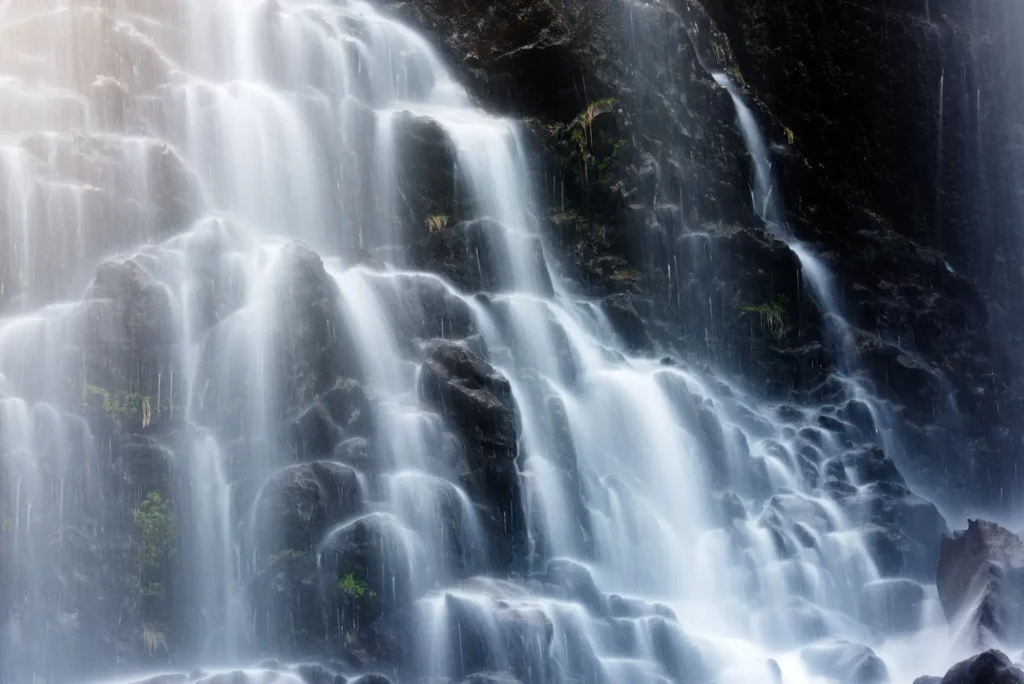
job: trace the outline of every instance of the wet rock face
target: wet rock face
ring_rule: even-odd
[[[930,488],[983,504],[1009,506],[995,482],[1023,485],[1011,465],[1024,421],[1019,392],[1007,379],[1021,376],[1024,364],[1015,344],[1024,312],[1003,294],[1024,288],[1011,240],[1020,193],[1006,181],[1016,143],[1009,132],[1023,110],[1003,85],[1018,81],[1004,58],[1017,33],[995,18],[1016,10],[1005,0],[969,10],[951,1],[885,3],[797,0],[781,14],[771,0],[684,1],[586,4],[520,0],[499,8],[460,0],[412,0],[392,4],[403,18],[436,37],[485,104],[526,117],[538,166],[544,170],[550,233],[579,286],[598,296],[627,291],[654,302],[651,315],[641,312],[653,338],[711,357],[774,396],[805,395],[827,378],[835,363],[822,344],[822,320],[787,249],[771,243],[750,204],[750,164],[729,96],[710,76],[709,69],[725,70],[743,91],[765,133],[790,230],[813,247],[833,273],[855,334],[858,357],[881,392],[917,427],[910,462]],[[797,51],[788,45],[793,35],[804,36]],[[836,43],[850,46],[840,55],[828,48]]]
[[[114,398],[126,393],[156,397],[160,375],[170,375],[176,335],[167,291],[148,274],[136,261],[106,262],[99,267],[80,314],[80,326],[87,385]]]
[[[260,550],[267,556],[283,553],[301,554],[310,552],[320,541],[328,526],[358,512],[362,505],[362,493],[357,474],[350,466],[328,462],[317,462],[289,467],[276,475],[265,485],[256,504],[255,526],[264,533],[262,539],[273,540],[267,548]],[[277,534],[268,534],[272,529]]]
[[[389,3],[399,17],[419,25],[438,38],[438,42],[474,85],[476,90],[501,109],[521,113],[568,114],[577,95],[584,88],[578,76],[586,58],[602,59],[597,43],[607,18],[616,6],[607,0],[589,2],[550,0],[512,0],[498,4],[483,4],[469,0],[403,0]]]
[[[464,347],[454,343],[435,342],[428,346],[420,382],[420,392],[425,401],[448,419],[463,442],[464,457],[459,477],[474,502],[486,512],[486,526],[495,562],[502,568],[521,562],[525,543],[525,516],[522,506],[519,472],[516,464],[520,426],[520,418],[508,380],[492,367]]]
[[[1024,635],[1024,545],[1019,537],[998,525],[984,521],[974,520],[968,522],[968,528],[943,539],[938,565],[937,584],[943,610],[951,623],[956,624],[967,618],[970,630],[968,636],[975,645],[984,645],[994,639],[1013,644]]]
[[[347,356],[344,341],[338,334],[343,330],[338,309],[338,287],[325,270],[320,256],[303,244],[297,242],[284,247],[276,276],[280,285],[275,305],[280,315],[272,318],[279,326],[272,332],[279,369],[278,381],[283,384],[283,392],[278,393],[282,409],[287,411],[306,405],[333,386],[339,376],[351,376],[351,372],[346,373]]]
[[[494,219],[484,218],[458,222],[446,215],[427,218],[428,228],[427,235],[408,249],[408,259],[413,266],[442,275],[463,292],[497,292],[508,291],[514,286],[511,258],[502,244],[501,232],[507,229]],[[529,238],[526,246],[539,280],[537,284],[538,294],[551,297],[553,288],[547,269],[541,244],[537,238]]]

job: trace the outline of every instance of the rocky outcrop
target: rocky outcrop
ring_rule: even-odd
[[[500,567],[506,568],[523,564],[526,545],[525,519],[517,464],[520,418],[508,380],[492,367],[464,347],[454,343],[436,342],[429,345],[420,380],[420,393],[424,400],[448,419],[462,441],[464,456],[458,476],[468,493],[486,514],[487,533],[492,545],[492,560]]]
[[[1024,365],[1002,338],[1014,339],[1014,304],[1004,301],[1018,272],[1008,261],[1008,210],[1017,192],[1004,182],[1014,146],[1007,131],[1017,115],[1003,86],[1011,77],[1004,56],[1014,34],[994,18],[1011,9],[1004,0],[970,13],[954,2],[887,3],[796,1],[783,14],[768,0],[647,0],[582,5],[519,1],[501,9],[451,0],[411,0],[392,4],[401,16],[432,34],[487,106],[526,117],[538,164],[545,172],[550,231],[574,278],[597,296],[628,291],[652,302],[652,316],[643,315],[653,338],[743,376],[760,390],[785,398],[805,396],[823,383],[836,364],[823,342],[821,313],[802,282],[792,252],[767,236],[750,202],[750,163],[729,95],[711,75],[723,71],[737,84],[765,130],[778,183],[773,189],[797,238],[808,242],[837,277],[837,289],[853,330],[857,355],[877,390],[896,405],[906,426],[907,462],[929,492],[948,491],[981,505],[1009,506],[1005,492],[1024,485],[1010,465],[1020,442],[1024,393],[1009,378],[1024,376]],[[825,47],[838,41],[851,47],[839,56]],[[792,35],[806,35],[798,51],[788,46]],[[539,78],[533,59],[545,61],[545,77]]]
[[[937,584],[941,603],[947,618],[952,625],[963,630],[961,635],[971,646],[984,646],[990,643],[1015,643],[1024,636],[1024,544],[1018,536],[996,524],[978,520],[968,520],[968,529],[955,533],[952,538],[943,538],[938,565]]]
[[[944,677],[921,677],[915,680],[913,684],[1024,684],[1024,671],[1014,666],[1006,655],[998,651],[990,650],[970,658],[957,664],[948,671]]]
[[[281,391],[275,393],[278,402],[283,402],[282,411],[307,404],[332,387],[339,376],[351,377],[356,369],[347,366],[345,339],[337,337],[343,328],[338,307],[338,287],[325,270],[320,256],[304,244],[295,242],[288,245],[282,251],[274,276],[279,284],[274,305],[277,314],[272,319],[278,327],[272,333],[279,370],[276,380],[282,385]]]

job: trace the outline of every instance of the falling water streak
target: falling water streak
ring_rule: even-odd
[[[934,214],[934,228],[936,239],[936,244],[943,245],[944,235],[942,224],[942,214],[944,166],[945,120],[945,72],[943,68],[940,74],[938,96],[938,111],[936,149],[935,209]]]

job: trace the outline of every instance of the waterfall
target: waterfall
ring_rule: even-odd
[[[861,445],[873,439],[859,399],[805,408],[762,402],[735,380],[657,353],[651,340],[627,340],[606,307],[578,294],[562,274],[536,204],[529,152],[517,122],[481,111],[421,35],[360,0],[181,0],[175,3],[8,0],[0,5],[0,232],[0,466],[3,618],[0,681],[140,681],[160,671],[194,672],[195,681],[306,682],[384,671],[399,681],[430,678],[458,682],[487,671],[527,684],[695,681],[813,682],[831,660],[854,657],[898,675],[923,669],[915,659],[955,660],[928,626],[937,604],[933,588],[878,566],[879,543],[912,565],[914,539],[893,540],[871,519],[885,457]],[[758,168],[754,196],[767,223],[775,223],[768,156],[736,104]],[[843,321],[826,268],[789,238],[824,310]],[[909,509],[928,532],[944,524],[935,509],[908,495],[884,503]],[[451,269],[430,261],[428,246],[454,235],[441,252],[467,251]],[[903,491],[899,475],[886,472],[883,490]]]

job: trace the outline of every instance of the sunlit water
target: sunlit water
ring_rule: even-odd
[[[279,416],[283,404],[314,401],[274,359],[296,352],[295,328],[343,356],[371,393],[372,464],[338,458],[333,473],[351,483],[355,503],[315,543],[319,567],[338,562],[336,546],[357,528],[375,538],[381,599],[410,605],[411,656],[399,675],[459,681],[477,670],[511,671],[524,682],[753,681],[817,682],[800,653],[807,645],[839,638],[871,646],[886,659],[894,683],[943,670],[958,658],[931,587],[913,635],[889,639],[863,624],[864,605],[883,582],[857,525],[823,488],[828,469],[843,466],[852,445],[818,424],[832,406],[783,411],[704,371],[628,355],[599,306],[573,294],[543,238],[525,148],[515,123],[477,109],[422,37],[362,2],[193,0],[162,4],[7,0],[0,5],[0,295],[7,314],[0,322],[0,446],[4,535],[2,681],[78,681],[88,673],[114,672],[126,682],[143,677],[97,655],[88,639],[120,619],[113,600],[74,572],[103,564],[90,540],[103,539],[104,512],[121,495],[109,486],[109,436],[91,434],[82,399],[116,381],[147,398],[145,424],[173,424],[177,492],[189,507],[179,534],[188,553],[178,565],[191,602],[203,609],[190,627],[185,653],[215,681],[217,668],[249,667],[276,647],[251,586],[276,532],[259,524],[265,488],[293,467]],[[458,476],[449,425],[421,397],[424,352],[416,338],[464,338],[508,378],[521,417],[517,464],[522,497],[502,513],[511,528],[520,514],[527,543],[511,563],[493,557],[494,532]],[[438,125],[454,152],[458,189],[473,216],[491,218],[487,234],[503,286],[486,298],[459,291],[435,275],[410,270],[397,247],[422,238],[424,227],[407,221],[404,134],[424,119]],[[99,360],[93,342],[137,331],[137,311],[109,305],[127,277],[150,311],[166,312],[162,338]],[[323,327],[292,307],[302,286],[324,292]],[[441,301],[461,324],[419,318],[418,298]],[[804,272],[827,299],[827,286],[807,256]],[[324,281],[305,269],[318,261],[297,239],[323,256]],[[361,250],[374,250],[388,261],[382,268],[364,263]],[[253,668],[238,676],[263,682],[268,670]],[[297,669],[274,681],[300,681]]]

